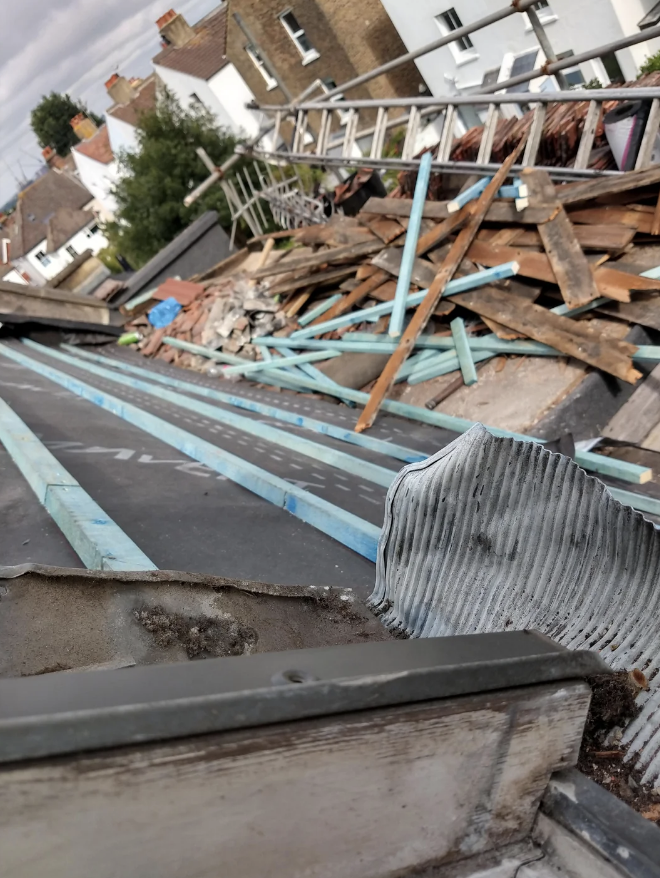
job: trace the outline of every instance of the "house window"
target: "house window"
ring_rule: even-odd
[[[326,94],[336,89],[337,88],[337,84],[335,80],[331,78],[325,78],[321,83],[321,87]],[[337,109],[337,114],[342,126],[348,123],[347,122],[349,117],[349,111]],[[341,102],[346,100],[343,94],[339,94],[329,99],[333,102]]]
[[[277,81],[272,76],[267,69],[264,60],[256,48],[251,44],[245,45],[245,50],[248,55],[261,74],[267,85],[267,90],[271,90],[277,88]]]
[[[600,60],[611,83],[620,83],[625,82],[625,78],[615,53],[613,52],[603,56],[600,56]]]
[[[584,85],[586,81],[579,67],[577,66],[563,70],[565,79],[572,88]],[[557,60],[563,60],[574,55],[573,49],[557,54]]]
[[[463,24],[454,7],[435,17],[442,33],[446,35],[463,27]],[[449,45],[454,51],[454,53],[462,56],[465,53],[475,54],[473,43],[468,35],[463,35]]]
[[[541,23],[548,24],[557,20],[557,16],[550,4],[547,0],[539,0],[539,2],[534,3],[532,7],[536,12]],[[525,29],[528,31],[532,30],[532,27],[526,12],[523,12],[523,17],[525,24]]]
[[[514,78],[521,75],[531,73],[537,66],[539,51],[537,48],[514,57],[512,65],[509,73],[504,79]],[[529,91],[529,80],[506,89],[507,92],[516,92]]]
[[[85,233],[86,237],[91,238],[99,232],[99,226],[95,223],[87,229],[86,228]]]
[[[42,249],[35,254],[35,257],[40,263],[43,267],[47,267],[51,262],[50,258]]]
[[[74,247],[72,245],[68,245],[65,249],[68,254],[74,259],[78,256],[78,254]]]
[[[205,109],[204,105],[202,101],[197,94],[193,92],[189,97],[189,104],[191,108],[195,110],[200,111]]]
[[[279,16],[281,23],[296,46],[302,57],[302,61],[303,65],[310,63],[320,56],[309,40],[304,30],[299,24],[296,18],[291,10],[283,13]]]

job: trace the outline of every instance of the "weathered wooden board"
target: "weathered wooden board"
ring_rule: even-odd
[[[634,300],[629,303],[622,303],[616,302],[598,307],[597,311],[623,320],[652,328],[660,331],[660,294],[654,293],[641,293],[636,296]]]
[[[614,416],[603,430],[603,436],[615,440],[626,441],[637,444],[641,443],[656,425],[660,423],[660,365],[655,367]]]
[[[395,295],[397,285],[395,281],[388,281],[370,293],[370,297],[382,302],[393,300]],[[433,314],[438,317],[443,317],[448,315],[455,310],[455,306],[450,299],[441,299]]]
[[[624,225],[597,224],[599,225],[574,225],[573,230],[576,239],[581,247],[585,250],[607,251],[618,252],[628,246],[632,241],[635,235],[635,228]],[[482,229],[476,239],[491,242],[489,243],[517,246],[538,246],[542,245],[541,236],[537,230],[516,227],[509,229],[498,230],[494,229]]]
[[[519,275],[550,283],[556,283],[556,279],[547,255],[523,250],[508,246],[495,246],[486,242],[474,241],[468,252],[468,256],[475,261],[489,267],[516,260],[519,264]],[[605,266],[598,266],[593,270],[600,295],[624,302],[630,302],[630,290],[660,292],[660,281],[640,277]]]
[[[436,864],[449,864],[528,838],[551,773],[576,762],[591,691],[585,683],[557,683],[231,732],[0,768],[0,839],[3,878],[115,878],[121,876],[256,878],[366,878],[406,874]]]
[[[654,216],[645,211],[629,207],[602,206],[600,207],[590,207],[568,210],[570,220],[575,223],[596,225],[607,224],[626,226],[640,232],[652,235]]]
[[[328,311],[321,315],[312,322],[312,326],[322,323],[348,312],[356,305],[360,304],[366,296],[375,290],[389,279],[388,273],[381,271],[377,271],[365,280],[351,292],[335,303]]]
[[[286,293],[311,285],[318,286],[343,279],[354,274],[355,270],[355,266],[342,266],[344,267],[331,269],[315,273],[304,272],[302,276],[276,282],[270,287],[269,292],[270,296]]]
[[[312,246],[325,245],[331,247],[353,246],[374,239],[373,233],[355,218],[344,216],[336,213],[329,222],[303,227],[295,231],[296,240],[303,245]]]
[[[0,314],[7,315],[7,323],[11,315],[22,318],[49,319],[94,324],[105,326],[110,325],[110,312],[106,304],[90,297],[75,297],[71,294],[60,299],[52,295],[43,295],[38,292],[33,294],[32,291],[38,288],[4,282],[0,282]]]
[[[569,308],[574,308],[599,298],[599,291],[591,269],[586,259],[565,211],[558,201],[554,185],[547,171],[539,169],[525,169],[520,177],[527,183],[531,206],[554,208],[554,213],[551,219],[536,227],[551,265],[564,300]]]
[[[555,314],[540,306],[492,287],[486,287],[475,291],[454,296],[453,300],[460,305],[521,332],[527,337],[543,343],[630,383],[635,383],[642,375],[633,366],[630,356],[636,349],[634,345],[611,338],[602,338],[585,324],[576,323],[570,318]]]
[[[565,205],[583,202],[607,195],[629,191],[660,182],[660,166],[655,166],[644,170],[632,171],[616,176],[610,176],[560,187],[557,190],[559,201]]]
[[[401,237],[405,230],[403,225],[396,220],[386,217],[377,215],[371,216],[361,213],[360,218],[361,222],[365,225],[379,238],[386,244],[388,244]]]
[[[384,270],[395,277],[399,276],[403,252],[401,248],[388,248],[377,255],[373,260],[373,264],[379,268]],[[437,270],[432,263],[419,257],[414,260],[412,273],[411,277],[413,282],[422,288],[426,288],[430,287],[436,276]]]
[[[373,238],[368,241],[342,247],[319,251],[311,255],[284,261],[252,272],[250,276],[254,279],[259,279],[278,274],[322,266],[354,261],[361,257],[371,255],[379,251],[382,247],[382,242]]]
[[[486,216],[486,221],[504,224],[512,223],[536,225],[547,220],[552,214],[545,208],[528,208],[522,211],[517,211],[515,205],[509,202],[499,202],[491,205]],[[362,210],[367,213],[400,218],[410,216],[412,200],[406,199],[384,198],[377,198],[371,197]],[[448,202],[441,202],[427,201],[424,206],[423,217],[428,219],[443,220],[451,216],[447,209]]]

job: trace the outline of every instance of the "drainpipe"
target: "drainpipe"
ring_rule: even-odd
[[[251,31],[239,13],[234,12],[233,17],[239,27],[255,50],[261,57],[268,72],[277,83],[283,94],[287,103],[292,103],[294,99],[292,94],[288,89],[278,72],[261,46],[256,40]]]

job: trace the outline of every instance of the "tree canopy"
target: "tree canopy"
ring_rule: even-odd
[[[102,124],[103,120],[91,111],[81,102],[76,102],[67,94],[61,94],[52,91],[50,95],[43,96],[40,102],[31,112],[31,125],[39,143],[42,148],[53,147],[59,155],[63,157],[68,155],[72,147],[80,141],[71,127],[71,120],[80,113],[84,113],[98,125]]]
[[[120,253],[135,267],[141,266],[165,246],[202,213],[211,209],[218,211],[220,224],[227,226],[231,223],[231,216],[221,186],[213,186],[189,208],[184,206],[184,198],[209,175],[195,148],[203,147],[216,165],[220,165],[234,152],[235,140],[229,133],[218,129],[212,115],[202,108],[184,111],[171,94],[166,92],[159,100],[156,109],[141,114],[137,128],[139,149],[136,153],[124,152],[119,158],[122,176],[114,191],[118,207],[115,221],[105,225],[104,230],[113,251]]]

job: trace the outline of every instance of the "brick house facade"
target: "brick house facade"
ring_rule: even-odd
[[[260,55],[260,49],[294,98],[316,80],[324,81],[328,89],[349,80],[405,53],[406,49],[379,0],[361,0],[357,3],[346,0],[228,0],[228,27],[227,54],[255,96],[258,103],[271,104],[286,103],[285,95],[268,71],[268,65]],[[371,82],[352,90],[347,97],[356,99],[415,96],[426,87],[414,63],[409,63]],[[234,12],[239,14],[253,37],[254,47],[234,18]]]

